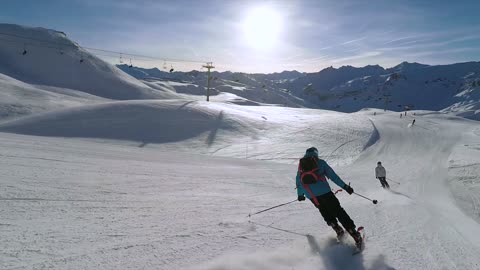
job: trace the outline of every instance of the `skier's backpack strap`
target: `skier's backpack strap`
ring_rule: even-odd
[[[319,203],[316,197],[313,193],[310,188],[307,184],[302,183],[303,187],[309,194],[311,198],[311,199],[316,206],[318,207],[319,205]]]
[[[325,177],[323,175],[319,175],[318,172],[318,163],[317,158],[313,157],[305,157],[300,159],[299,165],[300,177],[302,183],[307,185],[316,183],[319,181],[326,181]]]

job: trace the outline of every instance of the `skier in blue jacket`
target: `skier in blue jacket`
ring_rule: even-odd
[[[332,191],[327,181],[326,176],[337,185],[342,188],[351,195],[355,191],[342,180],[326,162],[318,157],[318,150],[314,147],[307,149],[303,159],[301,159],[297,173],[296,180],[296,184],[298,196],[298,201],[304,201],[306,195],[319,210],[326,223],[334,229],[339,239],[344,236],[344,229],[352,236],[355,241],[357,246],[361,246],[362,239],[360,234],[357,230],[353,221],[341,206],[338,200]],[[338,220],[343,225],[343,229],[338,223]]]

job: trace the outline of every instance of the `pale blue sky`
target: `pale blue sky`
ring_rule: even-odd
[[[286,1],[220,0],[189,1],[185,0],[164,1],[144,0],[1,0],[0,22],[51,28],[66,32],[69,37],[85,46],[172,59],[212,60],[219,70],[227,70],[251,72],[270,72],[286,70],[316,71],[329,66],[378,64],[389,67],[404,61],[438,64],[480,60],[480,1],[474,0],[452,1],[437,0],[433,1],[421,0],[350,0],[290,0]],[[256,23],[258,27],[245,27],[251,12],[259,8],[273,12],[275,17],[264,22],[271,28],[267,33],[277,33],[267,48],[248,40],[249,31],[262,30],[262,21]],[[134,58],[134,65],[161,66],[164,62],[142,62]],[[199,63],[186,66],[170,62],[178,68],[199,69]],[[266,35],[260,32],[260,38]]]

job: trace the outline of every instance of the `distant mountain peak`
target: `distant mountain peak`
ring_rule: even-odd
[[[404,61],[399,64],[391,68],[387,69],[387,71],[393,72],[397,72],[411,70],[428,67],[430,66],[428,65],[415,62],[409,63],[411,62]]]

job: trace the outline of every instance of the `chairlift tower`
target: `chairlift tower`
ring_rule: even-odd
[[[211,82],[210,71],[211,69],[216,68],[213,66],[213,62],[207,62],[205,66],[204,64],[202,67],[207,69],[207,91],[206,95],[207,97],[206,101],[208,102],[209,101],[210,89],[210,80]]]
[[[391,94],[384,94],[383,97],[384,95],[385,104],[384,111],[388,110],[387,109],[387,108],[389,101],[389,97],[391,97]]]

